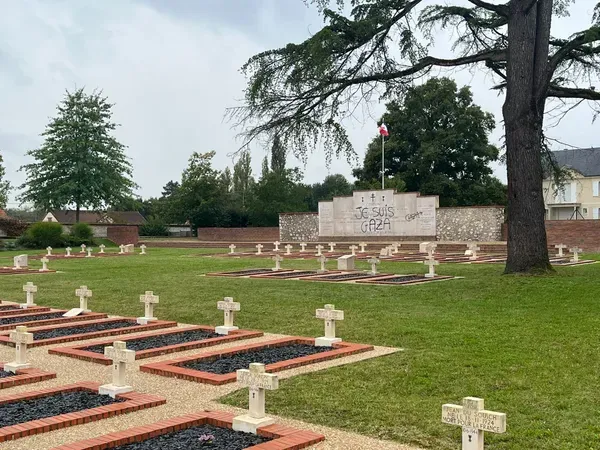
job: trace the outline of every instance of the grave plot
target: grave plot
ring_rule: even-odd
[[[314,276],[302,278],[303,280],[308,281],[331,282],[351,282],[359,280],[372,279],[376,279],[383,274],[376,274],[361,272],[339,272],[337,273],[331,273],[321,274]]]
[[[25,268],[18,268],[4,267],[0,267],[0,275],[24,275],[39,274],[43,274],[56,273],[56,270],[48,270],[50,269],[45,270]]]
[[[201,326],[192,327],[182,328],[120,339],[126,343],[128,349],[135,351],[135,360],[155,357],[171,353],[218,345],[228,342],[264,336],[262,332],[257,331],[237,330],[230,331],[227,335],[215,334],[215,327]],[[77,346],[50,349],[48,353],[56,355],[71,357],[104,365],[112,365],[112,360],[104,356],[104,348],[113,344],[114,339],[100,342]]]
[[[389,285],[398,285],[421,284],[436,281],[440,281],[456,279],[458,277],[448,276],[441,276],[437,275],[434,277],[425,277],[424,275],[414,274],[409,275],[384,275],[372,280],[359,280],[355,283],[362,284]]]
[[[306,448],[324,440],[325,436],[306,430],[302,430],[275,424],[262,427],[257,429],[256,435],[232,430],[234,415],[223,412],[199,412],[115,433],[58,447],[53,450],[103,450],[107,449],[126,450],[177,450],[185,448],[191,450],[202,448],[217,450],[294,450]],[[212,443],[203,444],[199,438],[203,436],[213,435]]]
[[[263,268],[259,269],[248,269],[230,272],[225,272],[209,273],[206,275],[210,276],[231,277],[244,277],[261,274],[272,273],[274,272],[273,269],[268,269]],[[289,270],[282,270],[281,273],[285,272],[289,272]]]
[[[135,318],[113,318],[109,319],[94,320],[79,324],[66,324],[50,326],[37,327],[38,323],[30,324],[34,327],[29,330],[34,335],[34,341],[28,345],[31,347],[42,346],[67,342],[90,339],[101,337],[113,336],[144,331],[148,331],[165,328],[175,327],[177,323],[172,321],[152,321],[147,324],[138,324]],[[8,334],[4,334],[0,336],[0,344],[7,345],[11,345]]]
[[[21,315],[31,313],[35,313],[48,312],[52,309],[49,307],[31,306],[26,308],[22,308],[19,304],[8,304],[4,303],[0,305],[0,318],[6,316]]]
[[[560,259],[551,259],[550,261],[552,265],[563,266],[575,266],[593,264],[594,264],[598,262],[594,260],[583,260],[573,261],[567,258],[562,258]]]
[[[280,271],[262,274],[255,275],[251,275],[250,278],[258,278],[281,279],[286,279],[301,278],[309,276],[319,275],[319,271],[315,270],[303,270],[305,271],[297,270],[292,271]]]
[[[40,326],[78,322],[102,319],[106,318],[108,314],[100,313],[86,313],[72,317],[62,317],[68,310],[59,310],[51,309],[48,311],[37,311],[31,312],[29,308],[22,310],[26,313],[0,316],[0,331],[13,329],[15,325]]]
[[[0,442],[16,439],[53,430],[77,425],[164,404],[166,400],[160,397],[132,392],[120,395],[113,399],[107,395],[99,395],[99,383],[84,382],[70,385],[0,397]]]
[[[56,378],[56,373],[43,371],[36,368],[19,369],[15,373],[5,370],[0,370],[0,389],[4,389],[16,386],[30,384],[44,381]],[[0,362],[0,367],[4,367],[5,363]]]
[[[315,339],[299,337],[289,337],[261,343],[241,346],[225,350],[142,365],[139,370],[148,373],[214,385],[219,385],[236,382],[236,370],[246,368],[252,363],[261,363],[266,365],[266,371],[271,373],[333,359],[372,350],[373,346],[342,342],[336,343],[331,347],[315,347]]]

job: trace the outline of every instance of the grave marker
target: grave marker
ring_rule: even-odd
[[[66,257],[71,257],[71,254],[72,248],[68,247],[65,250],[66,253]]]
[[[325,336],[317,338],[315,341],[315,346],[320,347],[332,347],[333,344],[341,341],[342,339],[336,337],[336,321],[340,320],[344,320],[344,312],[340,310],[335,310],[334,304],[328,304],[322,309],[316,309],[316,318],[325,320]]]
[[[433,256],[432,257],[428,257],[424,262],[425,265],[429,266],[429,272],[423,276],[427,278],[432,278],[436,277],[435,268],[436,265],[439,265],[439,262],[435,260]]]
[[[125,245],[121,244],[119,247],[120,251],[119,250],[119,254],[124,254],[125,252]]]
[[[427,251],[427,246],[431,243],[429,242],[423,242],[419,244],[419,253],[426,253]]]
[[[385,257],[390,256],[390,251],[389,247],[385,247],[381,249],[380,252],[379,256],[381,257],[383,256]]]
[[[291,251],[293,248],[293,246],[289,244],[288,243],[285,247],[286,251],[285,255],[291,255]]]
[[[257,250],[257,255],[261,255],[262,253],[262,248],[265,247],[261,244],[257,244],[256,246]]]
[[[46,257],[44,257],[40,259],[40,261],[42,264],[42,268],[38,270],[41,272],[44,272],[49,271],[48,266],[49,259]]]
[[[234,418],[232,428],[237,431],[256,434],[258,428],[274,424],[275,420],[265,416],[265,390],[277,390],[279,386],[277,375],[266,373],[264,364],[256,363],[251,363],[249,369],[241,369],[237,370],[237,380],[241,385],[249,388],[249,413],[242,416],[238,416]]]
[[[222,335],[227,335],[231,331],[238,330],[238,326],[234,326],[235,311],[240,311],[241,307],[240,302],[234,302],[234,299],[231,297],[226,297],[221,301],[217,302],[217,309],[224,311],[224,326],[217,326],[215,329],[215,333]]]
[[[93,248],[89,247],[88,249],[87,247],[87,254],[86,258],[93,258],[94,256],[92,254]]]
[[[48,246],[46,249],[47,251],[47,255],[45,256],[52,256],[52,249],[53,251],[52,247]]]
[[[301,243],[300,244],[301,248],[301,252],[305,252],[306,250],[307,243],[303,242]]]
[[[140,295],[140,302],[145,303],[145,313],[144,317],[137,317],[137,323],[140,324],[145,325],[152,321],[156,321],[157,318],[153,316],[153,309],[154,305],[159,303],[159,296],[153,294],[153,291],[146,291],[144,295]]]
[[[558,244],[554,246],[557,250],[558,248],[558,253],[555,255],[558,257],[564,257],[564,255],[563,250],[568,248],[568,246],[564,244]]]
[[[428,243],[425,248],[429,258],[432,258],[434,254],[437,247],[437,244],[435,243]]]
[[[484,399],[472,397],[467,397],[462,399],[462,405],[446,404],[442,406],[442,423],[460,426],[462,427],[462,450],[484,450],[484,432],[502,433],[506,433],[506,414],[502,413],[484,410]]]
[[[469,259],[472,260],[477,260],[477,252],[481,250],[477,243],[470,243],[467,245],[468,249],[466,253],[470,255]]]
[[[81,249],[80,253],[84,254],[86,251],[86,245],[84,244],[81,245]]]
[[[28,267],[28,255],[18,255],[13,258],[14,267],[12,268],[15,270],[26,268]]]
[[[146,248],[147,248],[145,244],[141,244],[143,245],[140,245],[140,250],[141,250],[140,254],[142,255],[146,255]]]
[[[125,246],[125,253],[134,253],[135,246],[133,245],[135,244],[128,244],[126,245]]]
[[[339,257],[337,260],[337,266],[338,270],[355,270],[355,259],[356,257],[352,255],[346,255]]]
[[[365,253],[365,249],[367,246],[368,245],[364,242],[360,242],[362,243],[359,243],[360,249],[360,253]]]
[[[328,244],[330,248],[330,252],[332,253],[336,250],[334,250],[337,244],[332,242],[328,243]]]
[[[358,248],[359,247],[355,245],[351,245],[352,246],[349,246],[350,251],[351,249],[352,255],[352,256],[356,256],[356,251]]]
[[[112,384],[103,385],[99,387],[99,395],[108,395],[114,399],[117,395],[133,391],[133,387],[126,385],[126,368],[128,363],[133,363],[135,360],[135,351],[126,349],[126,342],[120,341],[115,341],[112,346],[108,346],[104,348],[104,356],[113,360],[112,369]]]
[[[92,311],[88,309],[87,300],[87,299],[92,297],[92,291],[87,288],[87,286],[80,286],[80,288],[75,290],[75,295],[79,296],[80,304],[80,309],[87,313],[91,312]]]
[[[278,254],[272,258],[275,263],[275,268],[272,270],[276,271],[280,271],[281,269],[281,262],[285,259]]]
[[[569,251],[573,253],[573,258],[569,261],[572,262],[578,262],[579,260],[579,252],[580,254],[583,250],[580,248],[576,246],[570,249],[571,250]]]
[[[372,258],[367,261],[371,266],[371,272],[369,272],[373,275],[375,275],[378,273],[377,270],[377,265],[380,264],[380,260],[377,258]]]
[[[401,245],[401,244],[396,242],[396,243],[391,244],[392,251],[392,255],[395,254],[399,253],[399,248]]]
[[[320,244],[315,247],[317,251],[316,256],[321,256],[322,254],[322,250],[325,248]]]
[[[277,241],[273,243],[274,247],[274,251],[276,252],[280,251],[279,249],[280,243],[281,242]]]
[[[102,243],[99,247],[100,251],[99,252],[100,254],[104,254],[105,252],[105,248],[107,247],[103,244]]]
[[[234,254],[235,252],[236,247],[237,249],[236,245],[232,244],[229,247],[230,250],[230,254]]]
[[[320,263],[320,270],[317,271],[320,273],[328,272],[325,265],[328,260],[324,255],[322,255],[317,258],[317,261],[321,262]]]
[[[20,304],[21,309],[27,309],[28,307],[37,306],[34,302],[34,294],[38,292],[38,287],[31,282],[27,282],[23,287],[23,291],[26,292],[26,303],[24,304]]]
[[[19,370],[31,367],[31,364],[27,363],[27,345],[33,343],[33,334],[27,331],[27,326],[17,326],[15,330],[10,332],[9,337],[10,342],[15,343],[15,361],[4,364],[4,371],[15,373]]]

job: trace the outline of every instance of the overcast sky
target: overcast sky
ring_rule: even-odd
[[[192,152],[216,151],[215,166],[221,170],[232,162],[227,155],[239,147],[229,123],[222,121],[225,108],[238,104],[246,82],[238,69],[250,57],[260,51],[300,41],[321,28],[322,22],[314,9],[307,8],[300,0],[0,0],[0,152],[4,157],[9,180],[16,186],[23,182],[23,174],[15,171],[28,160],[24,152],[39,145],[41,133],[66,89],[101,88],[115,105],[113,118],[122,125],[117,134],[133,161],[135,181],[140,185],[139,194],[145,197],[159,195],[164,184],[170,180],[178,180]],[[549,134],[572,145],[586,147],[600,144],[589,106],[582,105]],[[502,97],[489,90],[492,81],[484,76],[463,71],[440,74],[454,76],[461,85],[472,85],[476,103],[495,114],[498,124],[492,140],[500,145]],[[563,37],[589,26],[594,2],[587,0],[577,0],[570,17],[556,22],[552,33]],[[352,168],[344,161],[335,161],[329,169],[325,167],[323,154],[317,152],[311,156],[305,169],[305,180],[310,183],[320,181],[329,173],[342,173],[350,178]],[[377,131],[375,122],[366,117],[364,122],[348,123],[349,132],[356,149],[362,155],[367,144]],[[258,176],[265,149],[252,148],[254,172]],[[448,56],[448,36],[439,34],[436,56]],[[496,175],[506,180],[504,166],[496,166]],[[384,110],[380,104],[373,107],[375,119]],[[289,166],[301,164],[291,159]]]

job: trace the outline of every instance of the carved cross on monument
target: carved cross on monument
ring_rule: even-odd
[[[372,193],[371,198],[370,196],[372,202],[374,202],[376,197],[374,193]]]
[[[293,248],[293,246],[289,244],[288,243],[285,247],[286,251],[285,255],[291,255],[291,251]]]
[[[274,256],[272,258],[275,263],[275,268],[272,270],[277,271],[281,270],[281,263],[284,259],[283,257],[278,254]]]
[[[368,245],[364,242],[360,242],[362,243],[359,243],[360,249],[360,253],[365,253],[365,249],[367,246]]]
[[[137,324],[146,324],[149,322],[158,320],[153,315],[153,309],[154,305],[159,303],[159,296],[153,294],[153,291],[146,291],[144,295],[140,295],[140,302],[145,303],[145,313],[144,317],[137,317]]]
[[[358,248],[359,247],[355,245],[351,245],[352,246],[349,246],[350,251],[351,249],[352,255],[352,256],[356,256],[356,251]]]
[[[49,270],[48,268],[48,264],[49,260],[47,257],[44,257],[40,259],[41,264],[42,262],[42,268],[38,271],[42,272],[45,272]]]
[[[88,313],[92,311],[88,309],[87,300],[87,299],[92,297],[92,291],[87,288],[87,286],[80,286],[80,288],[75,290],[75,294],[79,297],[80,303],[80,308],[84,311],[82,312]]]
[[[71,254],[72,248],[68,247],[66,249],[65,247],[66,257],[71,257]]]
[[[582,251],[582,249],[576,246],[570,249],[571,250],[569,251],[573,253],[573,258],[569,261],[572,262],[578,262],[579,260],[579,253],[583,252]]]
[[[94,257],[92,255],[93,248],[89,247],[88,249],[87,247],[87,254],[86,258],[90,258]]]
[[[240,311],[241,307],[240,302],[234,302],[234,299],[231,297],[226,297],[221,301],[217,302],[217,309],[224,311],[224,326],[217,326],[215,329],[215,333],[223,335],[227,335],[231,331],[237,330],[238,326],[234,326],[235,311]]]
[[[564,255],[563,250],[568,248],[568,246],[564,244],[558,244],[554,246],[557,250],[558,249],[557,257],[564,257]]]
[[[306,250],[307,243],[304,242],[300,243],[301,251],[301,252],[305,252]]]
[[[230,251],[230,254],[234,254],[235,253],[235,249],[237,248],[235,244],[231,244],[229,247]]]
[[[103,244],[102,243],[99,247],[100,251],[99,252],[100,254],[104,254],[105,252],[105,248],[107,247]]]
[[[47,251],[47,255],[45,256],[52,256],[52,249],[53,251],[52,247],[48,246],[46,249]]]
[[[380,264],[380,260],[377,258],[372,258],[367,261],[371,266],[371,274],[375,275],[378,273],[377,270],[377,265]]]
[[[237,431],[256,434],[256,429],[262,427],[275,423],[273,419],[266,417],[265,412],[265,390],[277,390],[279,386],[277,375],[266,373],[264,364],[256,363],[251,363],[249,369],[241,369],[237,370],[237,382],[249,388],[249,413],[242,416],[238,416],[233,419],[233,424],[232,428]]]
[[[262,253],[262,248],[265,247],[261,244],[257,244],[256,246],[257,250],[257,255],[261,255]]]
[[[484,399],[472,397],[467,397],[462,399],[462,405],[446,404],[442,406],[442,423],[460,426],[462,426],[462,450],[484,450],[484,432],[487,431],[495,433],[505,433],[506,429],[506,414],[502,413],[484,410]]]
[[[104,348],[104,356],[113,360],[112,369],[112,383],[110,384],[100,386],[99,390],[99,394],[104,395],[108,395],[113,398],[117,395],[130,392],[134,389],[126,384],[126,368],[128,363],[133,363],[135,360],[135,351],[126,349],[126,342],[120,341],[115,341],[112,346],[108,346]]]
[[[334,250],[336,246],[336,243],[331,242],[329,243],[328,244],[330,248],[331,249],[329,249],[332,254],[335,250]]]
[[[322,309],[316,309],[316,318],[325,320],[325,336],[317,338],[315,341],[315,346],[320,347],[331,347],[333,343],[340,342],[342,338],[337,338],[335,329],[336,321],[340,320],[344,320],[344,312],[340,310],[335,310],[334,304],[328,304]]]
[[[423,275],[427,278],[434,278],[436,275],[435,270],[435,266],[440,264],[439,263],[439,262],[435,260],[432,255],[432,257],[428,257],[424,262],[425,265],[429,266],[429,270],[427,274]]]
[[[317,259],[320,263],[320,269],[318,272],[322,273],[327,271],[326,266],[326,264],[328,260],[324,255],[320,255]]]
[[[276,252],[280,251],[279,249],[280,243],[281,242],[277,241],[273,243],[274,247],[274,251]]]
[[[81,249],[80,253],[82,253],[82,254],[86,252],[86,245],[84,244],[81,245]]]
[[[480,251],[480,248],[477,243],[469,243],[468,246],[469,252],[466,253],[469,253],[470,251],[470,255],[469,259],[472,260],[477,260],[477,252]]]
[[[141,255],[145,255],[146,254],[146,250],[147,246],[145,244],[141,244],[143,245],[140,245]]]
[[[316,256],[321,256],[322,254],[322,250],[325,248],[320,244],[315,247],[317,251]]]
[[[124,254],[125,252],[125,245],[121,244],[119,247],[120,251],[119,250],[119,254]]]
[[[31,367],[31,364],[27,363],[27,345],[33,343],[34,338],[33,333],[27,332],[27,326],[17,326],[15,330],[9,333],[9,341],[15,343],[15,361],[4,364],[4,371],[15,373],[19,370]]]
[[[23,291],[26,292],[26,303],[24,304],[20,304],[21,309],[25,309],[29,307],[36,306],[34,302],[34,294],[38,292],[38,287],[31,282],[27,282],[23,287]]]

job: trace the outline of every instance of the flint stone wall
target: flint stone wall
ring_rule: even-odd
[[[484,206],[480,207],[442,207],[437,209],[437,241],[468,241],[489,242],[502,240],[502,226],[504,222],[504,206]]]
[[[318,213],[281,213],[279,216],[279,220],[280,242],[317,242],[319,239],[319,218]]]

